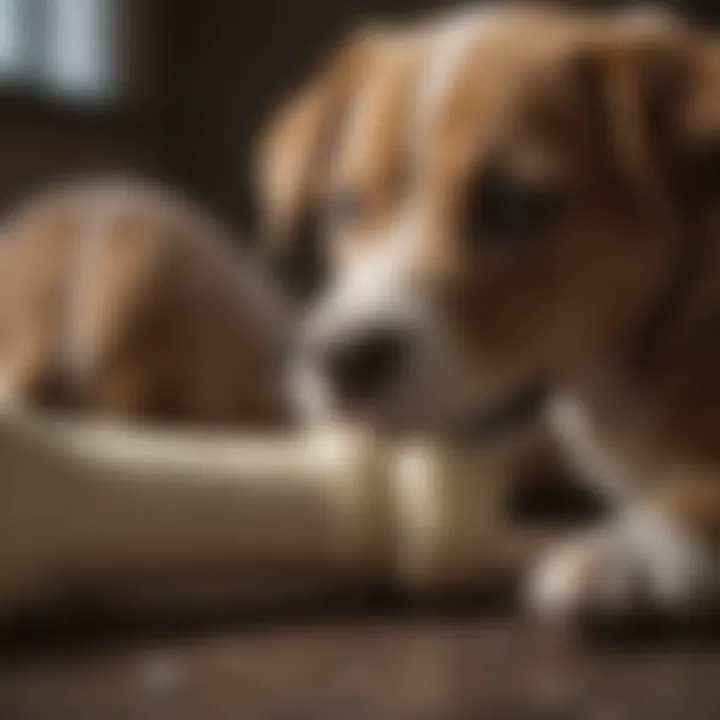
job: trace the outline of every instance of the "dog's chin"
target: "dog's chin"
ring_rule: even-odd
[[[499,401],[474,408],[457,419],[452,434],[462,439],[480,442],[502,441],[522,432],[539,420],[543,413],[550,391],[547,385],[539,382],[525,385],[518,390],[505,396]]]
[[[408,383],[381,397],[344,397],[332,392],[320,376],[313,373],[295,375],[292,396],[296,416],[301,424],[312,427],[343,426],[358,426],[393,437],[402,436],[439,434],[444,433],[453,425],[453,419],[459,415],[457,403],[450,408],[441,399],[447,399],[447,393],[436,392],[424,385],[417,387]]]
[[[485,442],[511,440],[533,425],[541,417],[549,391],[547,385],[540,383],[529,383],[512,392],[503,394],[501,400],[476,402],[472,400],[473,394],[471,387],[451,386],[450,382],[439,385],[424,383],[420,385],[408,384],[380,398],[362,397],[341,397],[331,391],[318,375],[308,373],[296,378],[294,398],[298,418],[305,426],[359,426],[394,437],[399,436],[436,435],[462,441]]]
[[[332,426],[347,426],[360,427],[388,438],[399,438],[434,435],[447,435],[454,424],[452,420],[456,413],[447,413],[444,409],[427,404],[422,407],[397,401],[396,397],[373,400],[366,398],[353,401],[332,396],[325,396],[322,401],[300,409],[299,414],[305,425],[325,427]]]
[[[350,425],[367,429],[387,437],[398,438],[410,436],[443,434],[449,426],[447,418],[442,418],[429,410],[419,413],[411,410],[401,405],[394,405],[390,403],[379,403],[366,402],[354,404],[338,402],[327,408],[323,419],[324,424],[345,425]]]
[[[425,408],[421,412],[403,405],[394,405],[390,403],[329,403],[315,420],[322,425],[349,425],[365,428],[388,437],[398,438],[429,435],[446,438],[452,441],[479,443],[498,443],[511,442],[533,427],[542,415],[548,394],[547,390],[539,385],[528,386],[497,403],[452,412],[437,408]]]

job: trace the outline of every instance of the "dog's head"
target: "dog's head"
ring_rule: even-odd
[[[518,8],[477,11],[399,29],[377,29],[355,36],[315,84],[310,86],[280,117],[262,145],[262,176],[270,240],[282,251],[291,247],[293,223],[311,208],[317,209],[323,230],[320,243],[329,278],[304,327],[295,371],[304,406],[321,415],[347,413],[397,425],[431,427],[478,422],[481,427],[507,424],[535,406],[545,390],[557,388],[627,347],[649,320],[692,233],[688,227],[710,206],[709,184],[718,114],[717,56],[709,39],[669,17],[604,15]]]

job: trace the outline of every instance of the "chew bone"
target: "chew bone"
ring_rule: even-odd
[[[221,437],[97,426],[10,411],[0,417],[0,609],[12,610],[40,603],[65,601],[84,596],[113,604],[157,603],[174,605],[226,598],[233,602],[275,600],[385,583],[416,594],[462,588],[483,581],[502,554],[512,529],[505,524],[501,504],[506,485],[502,459],[479,451],[453,450],[423,441],[400,448],[388,447],[370,437],[352,433],[281,437]]]

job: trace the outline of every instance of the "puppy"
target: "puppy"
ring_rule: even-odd
[[[293,222],[312,206],[320,208],[324,257],[332,279],[309,315],[297,359],[296,388],[310,415],[354,415],[388,427],[460,432],[480,440],[511,433],[531,418],[542,417],[581,472],[617,509],[609,523],[563,546],[541,564],[529,585],[534,609],[562,616],[589,611],[634,612],[641,600],[656,609],[679,613],[716,598],[720,542],[720,417],[719,372],[720,266],[717,204],[720,138],[720,55],[712,38],[668,15],[594,12],[515,7],[463,11],[411,25],[371,28],[350,39],[324,72],[281,113],[260,151],[265,206],[274,247],[286,250]]]
[[[0,378],[5,398],[67,409],[71,407],[124,420],[169,422],[255,424],[275,421],[285,414],[280,380],[287,331],[285,309],[275,288],[268,284],[253,260],[233,245],[231,235],[200,209],[161,187],[121,180],[101,180],[58,188],[36,198],[6,222],[0,241]]]

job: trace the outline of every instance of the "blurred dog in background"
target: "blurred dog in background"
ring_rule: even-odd
[[[357,417],[389,429],[451,432],[482,440],[509,436],[544,416],[570,459],[619,509],[607,525],[575,540],[542,563],[531,583],[532,606],[551,615],[608,609],[629,613],[642,601],[659,610],[695,609],[714,593],[720,545],[720,399],[717,395],[720,260],[717,256],[717,164],[720,135],[720,57],[714,39],[672,17],[650,13],[603,13],[515,7],[470,10],[397,27],[373,27],[353,37],[314,82],[282,111],[260,147],[260,169],[269,240],[277,253],[292,251],[295,224],[314,211],[322,228],[316,256],[325,263],[327,280],[305,323],[296,359],[295,392],[309,418]]]
[[[181,197],[155,185],[121,180],[97,180],[58,188],[32,200],[5,223],[0,251],[0,376],[4,397],[67,410],[71,408],[138,422],[153,421],[251,426],[277,423],[286,414],[281,381],[288,328],[286,312],[279,291],[265,279],[259,266],[213,218]]]

